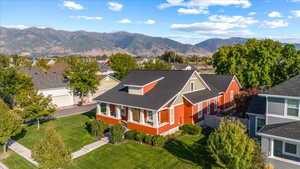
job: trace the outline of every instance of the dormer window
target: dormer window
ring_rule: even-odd
[[[159,82],[159,81],[163,79],[165,77],[163,77],[148,79],[150,77],[146,77],[143,79],[136,79],[130,80],[130,81],[125,83],[124,86],[128,87],[128,93],[130,94],[139,95],[143,95],[152,90]]]

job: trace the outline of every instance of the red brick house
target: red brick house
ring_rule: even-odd
[[[186,124],[200,124],[204,121],[207,114],[214,115],[221,111],[232,108],[234,104],[234,99],[238,94],[241,87],[236,77],[232,75],[223,75],[199,74],[195,71],[189,70],[184,71],[176,70],[165,71],[153,70],[137,70],[130,73],[120,84],[99,96],[94,99],[98,102],[96,118],[101,119],[111,124],[124,123],[128,129],[132,129],[154,135],[165,135],[177,131],[180,126]]]

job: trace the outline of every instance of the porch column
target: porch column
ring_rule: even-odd
[[[274,149],[273,151],[274,145],[274,141],[271,137],[269,140],[269,145],[270,145],[269,149],[270,147],[269,152],[270,153],[269,156],[272,157],[273,157],[273,153]]]
[[[106,104],[106,110],[107,116],[111,116],[110,109],[110,105],[108,104]]]
[[[121,119],[121,113],[120,106],[116,106],[116,117],[117,119]]]
[[[159,112],[154,112],[153,115],[153,127],[158,128],[159,126],[159,124],[158,113],[161,113]]]
[[[144,125],[145,123],[144,114],[144,110],[140,110],[140,123]]]
[[[101,114],[101,110],[100,103],[97,103],[96,114],[96,115],[100,115]]]
[[[133,118],[132,115],[133,117],[132,112],[131,108],[128,108],[128,121],[131,122],[133,121]]]

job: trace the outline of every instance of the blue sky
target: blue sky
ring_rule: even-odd
[[[23,29],[30,27],[48,27],[61,30],[69,30],[71,31],[80,30],[100,32],[108,32],[125,31],[155,36],[167,37],[185,43],[194,44],[209,38],[219,37],[224,38],[235,36],[243,37],[270,38],[287,42],[296,42],[300,43],[300,0],[108,0],[8,0],[0,0],[0,25],[2,26]]]

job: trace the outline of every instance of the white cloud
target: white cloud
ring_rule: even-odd
[[[217,15],[213,15],[209,17],[209,20],[215,22],[216,22],[233,23],[238,24],[242,27],[246,27],[248,25],[253,24],[258,22],[258,20],[257,20],[252,17],[235,16],[231,16]]]
[[[209,12],[206,10],[201,9],[189,8],[180,8],[176,11],[179,13],[186,14],[206,14]]]
[[[77,19],[92,20],[102,20],[103,18],[104,17],[96,16],[71,16],[69,17],[73,19]]]
[[[162,3],[157,7],[161,9],[176,6],[180,6],[184,7],[193,8],[206,9],[210,6],[228,6],[230,5],[239,6],[243,8],[247,8],[251,6],[251,4],[249,0],[191,0],[187,1],[179,0],[166,0],[166,3]]]
[[[149,19],[143,23],[148,24],[155,24],[157,22],[155,20]]]
[[[294,10],[290,12],[292,13],[294,17],[300,17],[300,10]],[[299,1],[300,1],[300,0],[299,0]]]
[[[3,25],[3,27],[9,28],[20,29],[21,30],[29,28],[28,27],[24,25]]]
[[[287,27],[289,25],[288,22],[287,22],[283,20],[276,20],[274,21],[265,21],[264,24],[265,27],[275,29],[273,28]]]
[[[63,3],[63,7],[64,6],[72,10],[82,10],[85,8],[83,6],[75,2],[71,1],[64,1]]]
[[[121,11],[123,9],[123,5],[117,2],[108,2],[107,4],[109,9],[113,11]]]
[[[268,17],[275,18],[281,18],[282,16],[283,15],[279,12],[277,11],[273,11],[269,13],[268,16]]]
[[[118,22],[123,24],[127,24],[131,23],[131,20],[127,19],[121,19],[123,20],[119,20]]]
[[[251,16],[258,14],[255,12],[249,12],[248,15]]]

